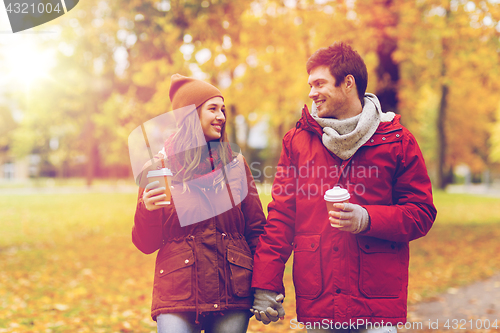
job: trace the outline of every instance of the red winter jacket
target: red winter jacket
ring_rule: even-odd
[[[285,135],[281,154],[273,187],[273,200],[269,205],[268,219],[255,254],[252,287],[284,293],[283,278],[285,264],[293,249],[293,278],[296,295],[296,308],[299,322],[321,322],[326,319],[341,323],[357,322],[388,323],[395,325],[406,322],[409,254],[409,242],[427,234],[437,214],[433,203],[431,185],[420,149],[413,135],[399,123],[399,114],[390,122],[380,123],[376,133],[348,160],[343,161],[325,147],[321,141],[322,129],[311,116],[305,107],[296,126]],[[365,207],[371,217],[369,229],[357,235],[331,228],[323,195],[325,191],[337,184],[349,190],[351,197],[350,202]]]

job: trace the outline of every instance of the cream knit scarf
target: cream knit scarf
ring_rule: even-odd
[[[323,129],[322,141],[326,148],[343,160],[347,160],[364,144],[372,137],[381,122],[391,122],[396,115],[392,112],[383,113],[378,99],[374,94],[366,93],[364,99],[364,106],[362,111],[359,115],[346,119],[339,120],[332,118],[321,118],[317,116],[317,108],[313,101],[311,115]]]

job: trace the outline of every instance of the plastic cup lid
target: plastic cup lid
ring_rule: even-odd
[[[325,201],[334,202],[342,202],[349,199],[350,195],[348,191],[338,186],[336,186],[332,189],[330,189],[325,192],[324,199]]]
[[[153,170],[149,171],[147,175],[148,178],[155,177],[169,176],[173,176],[173,175],[170,169],[166,168],[161,168],[163,169]]]

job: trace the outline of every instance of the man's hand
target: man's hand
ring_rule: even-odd
[[[334,207],[342,211],[329,211],[329,219],[331,226],[337,228],[342,231],[347,231],[356,234],[361,232],[367,229],[369,225],[369,215],[366,209],[357,204],[347,203],[335,203]]]
[[[144,203],[147,210],[152,211],[163,208],[159,205],[155,205],[155,202],[164,200],[166,197],[165,191],[165,187],[159,187],[160,184],[159,181],[155,181],[148,184],[145,188],[142,199]]]
[[[269,290],[261,289],[256,288],[254,294],[254,301],[253,308],[249,310],[255,314],[256,320],[261,321],[266,325],[271,322],[275,322],[280,319],[284,319],[285,313],[282,303],[284,298],[283,294],[279,294],[275,292]]]

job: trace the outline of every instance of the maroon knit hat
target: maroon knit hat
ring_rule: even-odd
[[[171,85],[169,95],[176,119],[177,125],[180,126],[185,118],[196,109],[187,109],[185,108],[176,112],[175,111],[187,106],[193,105],[197,108],[210,99],[216,97],[220,97],[224,100],[221,92],[217,88],[210,84],[201,80],[196,79],[183,76],[179,74],[174,74],[171,78]]]

